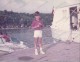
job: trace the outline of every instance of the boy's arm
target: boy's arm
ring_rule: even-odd
[[[32,28],[34,29],[38,27],[39,27],[39,25],[35,25],[36,22],[34,20],[31,25]]]

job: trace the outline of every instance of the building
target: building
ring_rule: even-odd
[[[52,34],[53,38],[55,38],[66,42],[68,40],[80,43],[80,1],[79,3],[66,5],[65,6],[56,8],[54,6],[54,15],[52,25],[51,24]]]

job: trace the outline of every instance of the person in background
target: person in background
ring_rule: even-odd
[[[41,54],[45,54],[45,52],[43,52],[42,45],[42,29],[44,26],[44,25],[41,19],[40,14],[37,10],[35,13],[35,15],[34,19],[31,25],[32,29],[34,29],[34,41],[35,51],[35,55],[36,55],[40,54],[38,52],[38,48],[37,48],[39,45],[40,52]]]
[[[10,39],[7,33],[3,34],[3,38],[7,41],[5,42],[10,42]]]
[[[0,32],[0,37],[4,38],[5,40],[5,42],[10,42],[10,39],[8,35],[6,34],[8,33],[3,34],[5,33]]]

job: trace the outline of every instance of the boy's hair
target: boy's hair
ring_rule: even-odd
[[[35,16],[39,16],[40,14],[37,10],[35,13]]]

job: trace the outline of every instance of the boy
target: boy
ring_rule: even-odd
[[[34,30],[34,41],[35,51],[35,55],[38,55],[37,43],[39,45],[40,51],[41,54],[45,54],[42,49],[42,28],[44,27],[43,23],[40,18],[41,18],[38,11],[36,12],[35,13],[35,18],[32,23],[32,25],[31,25]]]

